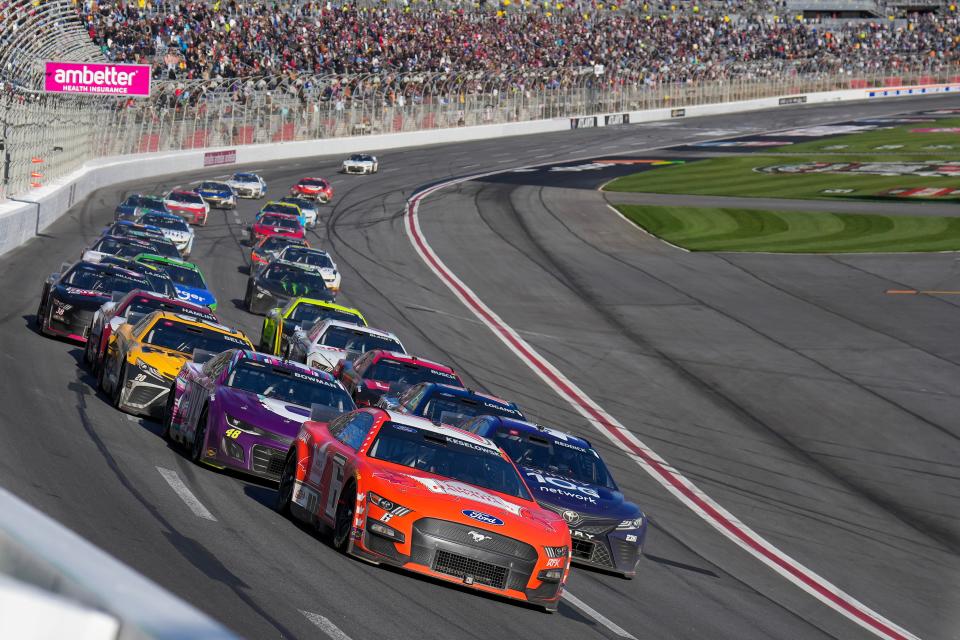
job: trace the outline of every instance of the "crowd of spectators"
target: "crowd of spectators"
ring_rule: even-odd
[[[184,80],[292,74],[338,74],[467,71],[493,72],[602,65],[609,70],[628,69],[651,82],[813,72],[867,73],[895,69],[930,71],[956,68],[960,59],[960,22],[953,13],[918,15],[906,20],[808,22],[787,13],[780,1],[704,0],[700,2],[646,3],[633,0],[620,6],[595,0],[550,1],[500,0],[500,4],[458,5],[426,3],[334,6],[329,3],[238,0],[81,0],[76,6],[90,37],[110,60],[153,64],[157,78]]]

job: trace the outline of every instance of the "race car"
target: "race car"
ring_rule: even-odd
[[[292,299],[283,307],[276,307],[270,310],[264,319],[258,350],[262,352],[277,355],[284,355],[288,353],[289,337],[297,330],[325,319],[335,319],[362,326],[367,326],[367,322],[359,310],[342,306],[326,301],[302,297]]]
[[[483,414],[498,415],[521,420],[526,418],[515,403],[494,396],[447,384],[432,382],[422,382],[411,387],[398,396],[386,394],[382,395],[377,403],[380,407],[427,418],[433,421],[455,426],[459,426],[471,418]]]
[[[322,370],[331,371],[343,359],[354,359],[365,352],[375,349],[387,350],[403,354],[407,352],[399,340],[393,333],[334,319],[317,320],[309,330],[297,329],[290,340],[290,358]]]
[[[281,236],[299,239],[305,239],[305,230],[296,215],[272,213],[266,213],[257,219],[249,228],[248,233],[251,243],[255,244],[265,237],[275,236]]]
[[[320,412],[328,419],[355,409],[355,405],[339,383],[326,373],[315,371],[301,364],[250,351],[235,349],[214,356],[204,364],[197,360],[185,362],[175,380],[165,403],[163,436],[188,447],[192,461],[218,468],[228,468],[275,481],[279,480],[288,450],[304,421]]]
[[[290,299],[298,297],[309,297],[333,302],[335,295],[327,289],[323,276],[319,273],[301,265],[274,260],[261,271],[249,277],[244,302],[246,307],[251,313],[264,314],[274,307],[286,304]]]
[[[179,216],[171,213],[157,213],[152,212],[143,214],[136,220],[140,223],[160,228],[165,238],[173,242],[182,257],[187,258],[191,254],[195,235],[193,228]]]
[[[115,221],[124,220],[131,220],[145,213],[151,212],[160,213],[169,213],[161,198],[156,196],[152,196],[140,194],[132,194],[116,207],[114,214]]]
[[[354,154],[342,162],[341,172],[355,174],[373,174],[378,172],[379,167],[377,158],[369,154]]]
[[[103,230],[101,236],[113,235],[123,237],[129,237],[143,239],[163,239],[165,237],[161,228],[150,225],[140,224],[132,220],[119,220]]]
[[[269,201],[259,210],[255,217],[255,221],[259,221],[263,215],[270,213],[275,213],[296,216],[301,225],[306,227],[307,223],[306,218],[301,209],[298,205],[289,202],[277,201]]]
[[[294,196],[315,200],[321,203],[327,203],[333,198],[333,189],[329,182],[322,178],[310,177],[306,177],[297,182],[291,189],[290,194]]]
[[[300,209],[302,214],[305,219],[305,225],[309,228],[315,227],[317,223],[319,212],[315,201],[301,197],[293,196],[284,196],[277,202],[297,205]]]
[[[277,256],[280,251],[288,245],[310,247],[309,243],[305,239],[299,238],[293,238],[285,236],[272,235],[264,237],[255,245],[251,251],[251,273],[258,272]]]
[[[148,254],[141,254],[136,257],[136,261],[161,268],[170,276],[176,290],[176,297],[181,300],[208,307],[212,310],[216,310],[218,304],[215,295],[209,290],[202,273],[198,266],[186,261]]]
[[[490,439],[502,448],[520,469],[537,502],[542,506],[560,515],[568,524],[572,539],[572,562],[618,573],[627,578],[635,577],[647,530],[647,520],[641,508],[625,499],[598,453],[587,440],[536,424],[499,416],[478,416],[462,427],[467,430]]]
[[[413,356],[378,349],[366,352],[354,362],[343,360],[333,368],[333,375],[339,379],[356,403],[360,406],[374,406],[383,394],[389,392],[398,394],[415,384],[427,381],[439,382],[462,387],[462,382],[453,369],[445,365]]]
[[[121,325],[128,322],[135,323],[144,316],[156,310],[176,312],[210,322],[219,322],[218,318],[208,307],[197,305],[157,294],[153,291],[136,290],[123,294],[114,294],[111,300],[103,304],[94,314],[83,357],[93,373],[99,369],[111,335]]]
[[[103,236],[92,245],[81,252],[81,260],[88,262],[99,262],[106,256],[115,256],[119,258],[126,258],[135,256],[140,253],[153,251],[154,245],[151,240],[118,236]]]
[[[195,190],[198,195],[211,207],[215,207],[221,209],[236,209],[236,197],[232,188],[228,183],[213,181],[203,181]]]
[[[387,564],[477,590],[530,603],[547,611],[556,611],[569,572],[571,539],[565,522],[555,513],[537,505],[512,461],[490,440],[461,430],[377,408],[363,408],[331,420],[305,422],[286,458],[278,488],[277,511],[309,524],[329,528],[335,549],[373,563]]]
[[[152,290],[151,282],[143,275],[121,267],[80,261],[71,265],[65,264],[60,271],[47,277],[43,285],[35,322],[42,334],[59,336],[80,342],[86,342],[93,317],[102,304],[110,300],[114,292],[125,292],[137,289]]]
[[[242,198],[260,199],[266,195],[267,187],[266,181],[258,174],[246,172],[239,172],[233,174],[227,182],[237,197]]]
[[[138,262],[133,258],[128,258],[109,255],[100,258],[99,264],[108,264],[139,273],[145,276],[150,284],[150,291],[172,299],[176,299],[176,289],[172,280],[165,271],[156,266]]]
[[[192,224],[202,226],[206,225],[210,209],[210,205],[195,191],[175,190],[168,193],[164,199],[164,203],[171,212],[183,217]]]
[[[278,260],[300,264],[311,268],[321,274],[328,288],[335,293],[339,293],[341,286],[341,275],[336,264],[326,251],[302,246],[288,246],[281,249],[277,256]]]
[[[108,341],[102,364],[98,372],[98,385],[110,398],[113,405],[122,411],[157,418],[162,416],[167,394],[184,362],[190,359],[195,349],[217,353],[235,348],[252,349],[252,345],[243,332],[219,324],[203,321],[189,315],[164,311],[154,311],[135,324],[126,323],[119,326]]]

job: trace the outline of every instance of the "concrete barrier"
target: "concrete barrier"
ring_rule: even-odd
[[[17,201],[11,199],[0,206],[0,256],[24,243],[51,224],[73,206],[96,190],[114,184],[155,176],[209,169],[211,154],[235,151],[232,164],[216,163],[228,170],[236,165],[320,156],[341,155],[362,151],[378,151],[408,147],[475,141],[509,136],[538,134],[592,126],[611,126],[615,124],[636,123],[753,111],[793,105],[918,96],[960,92],[960,83],[863,89],[851,89],[817,93],[790,95],[734,102],[596,115],[467,127],[276,143],[161,153],[149,153],[92,160],[76,172],[54,184],[39,188]]]

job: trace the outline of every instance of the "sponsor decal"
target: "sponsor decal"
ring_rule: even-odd
[[[574,525],[580,522],[581,518],[580,514],[575,511],[571,510],[566,510],[561,514],[563,519],[570,525]]]
[[[595,534],[588,533],[574,529],[570,531],[572,537],[583,539],[591,540],[595,538]]]
[[[856,133],[877,129],[876,125],[840,124],[842,125],[824,125],[807,127],[778,132],[769,136],[802,137],[822,137]]]
[[[805,104],[807,101],[807,96],[792,96],[788,97],[781,97],[778,102],[780,106],[790,105]]]
[[[625,538],[626,542],[630,542],[633,543],[637,542],[638,537],[635,535],[629,534],[631,535],[626,535]]]
[[[315,513],[320,499],[319,493],[310,487],[298,481],[296,481],[293,493],[293,502],[303,508],[310,513]]]
[[[628,113],[623,113],[621,114],[613,114],[604,116],[605,124],[607,126],[619,125],[624,124],[629,124],[630,120],[630,117]]]
[[[235,164],[237,154],[236,150],[224,150],[220,151],[205,152],[204,156],[204,167],[232,164]]]
[[[960,197],[960,189],[933,187],[915,187],[911,188],[898,188],[887,190],[878,195],[903,198],[937,198]]]
[[[472,510],[464,510],[460,512],[465,516],[482,523],[495,526],[503,526],[505,522],[496,517],[480,511]]]
[[[65,291],[69,294],[74,295],[92,297],[97,297],[103,295],[101,292],[94,291],[71,287],[66,287]]]
[[[44,73],[44,90],[49,93],[64,93],[131,96],[145,97],[150,95],[151,65],[102,63],[84,63],[53,61],[46,61]]]
[[[685,108],[678,108],[676,109],[671,109],[670,117],[673,118],[685,117],[686,113]]]
[[[497,496],[470,485],[461,482],[449,480],[442,480],[411,475],[410,477],[421,484],[432,493],[444,494],[470,500],[501,509],[515,515],[520,515],[520,507]]]
[[[549,558],[546,563],[546,568],[558,568],[563,566],[564,558]]]
[[[536,481],[538,490],[542,492],[561,496],[591,504],[598,504],[599,494],[595,488],[578,484],[566,479],[548,476],[532,471],[524,471],[527,477]]]
[[[852,193],[856,190],[852,189],[846,188],[834,188],[832,189],[825,189],[821,191],[821,193],[829,195],[843,194],[847,194]]]
[[[417,429],[404,425],[396,423],[393,423],[393,427],[398,430],[411,433],[417,433],[418,431]]]
[[[960,127],[950,127],[948,128],[925,128],[909,129],[910,133],[927,133],[925,134],[934,133],[960,133]]]
[[[480,543],[481,542],[492,539],[492,536],[486,535],[472,530],[468,532],[468,534],[474,542]]]
[[[586,117],[570,118],[571,129],[575,129],[592,128],[597,127],[598,118],[595,116],[590,116]]]
[[[941,162],[929,161],[927,162],[893,162],[847,163],[811,162],[798,164],[784,165],[778,165],[755,168],[758,172],[774,174],[836,174],[859,175],[908,176],[939,177],[960,177],[960,161],[945,161]]]
[[[783,146],[793,144],[791,141],[771,140],[730,140],[726,141],[713,141],[697,143],[692,145],[696,147],[713,148],[747,148],[770,147]]]

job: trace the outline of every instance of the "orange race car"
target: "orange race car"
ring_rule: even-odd
[[[384,563],[495,594],[532,603],[548,611],[556,611],[569,572],[571,537],[563,518],[537,505],[512,461],[491,441],[472,433],[416,417],[375,408],[365,408],[336,417],[330,422],[306,421],[288,453],[280,480],[277,510],[309,523],[330,527],[334,548],[374,563]]]

